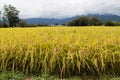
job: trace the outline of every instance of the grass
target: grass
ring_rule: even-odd
[[[5,72],[1,72],[0,75],[0,80],[25,80],[25,75],[23,75],[23,73],[18,72],[12,73],[14,72],[10,72],[4,71]]]
[[[34,76],[36,75],[31,75],[27,76],[23,73],[19,72],[13,72],[15,73],[11,72],[5,71],[3,72],[1,72],[0,75],[0,80],[120,80],[120,77],[112,75],[102,75],[98,77],[94,76],[90,77],[92,76],[89,76],[85,75],[80,77],[76,76],[74,76],[70,78],[65,78],[61,79],[57,76],[54,75],[54,76],[48,74],[44,74],[44,73]]]
[[[25,74],[26,75],[34,74],[35,75],[43,73],[46,73],[50,75],[58,75],[59,78],[65,78],[73,76],[80,76],[84,75],[91,76],[99,76],[102,74],[106,74],[106,75],[110,74],[115,75],[120,75],[120,27],[44,27],[40,28],[6,28],[8,29],[1,28],[0,31],[0,71],[10,71],[13,73],[17,71],[19,71]]]

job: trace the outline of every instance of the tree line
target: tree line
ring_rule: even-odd
[[[68,26],[120,26],[120,22],[113,21],[111,20],[103,21],[96,17],[82,16],[80,17],[79,17],[67,23]]]
[[[0,11],[0,27],[29,27],[44,26],[50,26],[47,24],[29,24],[24,20],[19,18],[19,11],[16,9],[17,8],[11,5],[4,5],[4,9],[3,13],[4,11],[3,15]],[[64,25],[69,26],[120,26],[120,23],[118,22],[113,21],[111,20],[105,21],[105,22],[96,17],[80,16],[82,17],[77,17],[76,19],[72,20]],[[1,16],[2,15],[4,16]]]

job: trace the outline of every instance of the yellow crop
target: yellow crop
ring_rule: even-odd
[[[51,74],[55,73],[56,74],[60,75],[60,77],[67,76],[74,74],[76,75],[80,75],[84,73],[89,74],[99,74],[105,72],[105,73],[109,71],[112,72],[116,73],[120,73],[120,27],[42,27],[40,28],[1,28],[0,31],[0,71],[8,70],[15,71],[22,71],[26,73],[27,74],[32,73],[36,73],[47,72]]]

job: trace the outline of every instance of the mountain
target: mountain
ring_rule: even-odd
[[[48,24],[64,24],[78,17],[79,16],[75,16],[75,17],[66,18],[62,19],[48,18],[34,18],[26,19],[26,21],[30,24],[39,24],[43,23]],[[102,20],[102,21],[111,20],[115,21],[120,22],[120,16],[116,15],[108,14],[101,14],[103,15],[99,14],[87,14],[89,15],[85,15],[87,16],[91,17],[89,16],[95,16]]]
[[[26,19],[27,22],[31,24],[39,24],[43,23],[48,24],[64,24],[76,18],[76,16],[74,17],[61,19],[49,18],[34,18]]]
[[[88,16],[95,16],[102,20],[103,21],[112,20],[118,22],[120,22],[120,16],[116,15],[108,14],[100,14],[102,15],[98,14],[88,14]]]

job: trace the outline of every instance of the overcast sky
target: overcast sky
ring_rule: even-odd
[[[23,18],[31,18],[35,17],[48,18],[59,18],[70,17],[78,15],[93,14],[111,14],[120,15],[120,0],[0,0],[0,10],[1,10],[4,4],[10,4],[16,7],[20,12],[20,17]]]

